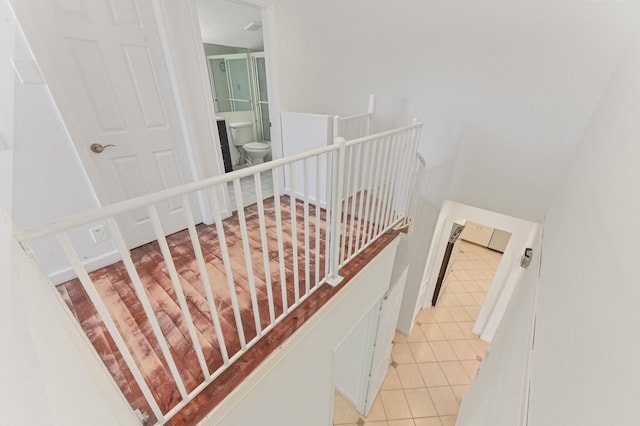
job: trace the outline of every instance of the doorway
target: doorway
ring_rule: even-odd
[[[197,0],[199,20],[216,118],[224,123],[225,135],[221,135],[221,149],[230,153],[233,171],[252,164],[251,157],[246,155],[242,147],[243,143],[258,142],[268,145],[263,147],[265,155],[260,158],[268,162],[273,156],[270,149],[271,141],[271,125],[269,109],[269,84],[262,26],[262,8],[244,3],[221,0]],[[230,127],[235,124],[242,125],[242,139],[235,142]],[[246,130],[246,123],[251,123],[251,128]]]
[[[448,283],[447,278],[454,269],[458,269],[458,274],[470,279],[487,279],[483,274],[487,267],[485,260],[490,263],[490,267],[495,269],[498,265],[491,261],[491,256],[484,256],[478,259],[478,254],[472,254],[470,259],[460,248],[460,243],[465,242],[481,248],[485,248],[501,255],[505,251],[511,236],[510,232],[464,220],[456,220],[452,226],[451,232],[447,242],[431,302],[431,306],[436,306],[440,295]],[[469,272],[463,273],[464,270],[472,271],[471,276]],[[484,291],[488,291],[488,287]]]
[[[490,250],[504,250],[502,257],[476,320],[473,331],[487,341],[491,341],[503,316],[515,287],[520,269],[520,259],[526,248],[535,246],[540,233],[540,224],[522,219],[446,200],[443,204],[438,218],[419,290],[413,320],[421,309],[426,309],[431,306],[437,280],[453,223],[465,217],[465,230],[461,237],[476,245],[486,248],[491,244]],[[491,242],[495,230],[496,238]],[[442,285],[446,286],[446,279]]]
[[[19,18],[82,164],[100,205],[110,204],[188,183],[197,175],[192,165],[186,135],[179,115],[167,53],[162,38],[163,29],[157,17],[157,4],[148,0],[137,2],[129,0],[117,3],[109,2],[25,2],[19,10]],[[119,227],[129,249],[156,239],[149,215],[142,208],[117,217]],[[169,234],[186,228],[182,199],[161,202],[156,205],[164,233]],[[201,208],[194,208],[195,222],[202,222]],[[192,196],[191,204],[199,207],[199,201]]]

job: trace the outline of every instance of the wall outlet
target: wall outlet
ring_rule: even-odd
[[[99,243],[104,241],[108,239],[108,237],[105,228],[101,225],[102,226],[98,226],[91,228],[89,230],[91,234],[92,238],[95,243]]]

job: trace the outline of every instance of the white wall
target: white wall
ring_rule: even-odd
[[[275,426],[288,425],[327,426],[332,423],[332,411],[334,395],[334,352],[364,315],[381,299],[390,283],[390,273],[397,246],[397,240],[388,246],[335,296],[257,369],[201,423],[203,425],[229,426],[246,425]]]
[[[639,233],[634,221],[640,216],[639,166],[640,143],[640,35],[636,34],[610,82],[583,136],[580,148],[547,211],[545,223],[544,248],[539,290],[529,426],[582,425],[630,425],[638,423],[638,397],[640,393],[640,342],[638,335],[640,290],[637,265]],[[640,18],[635,25],[640,29]]]
[[[2,280],[3,300],[11,301],[0,311],[0,336],[3,342],[3,348],[0,352],[0,380],[5,395],[0,401],[4,424],[19,425],[76,425],[89,423],[99,425],[135,425],[139,423],[129,406],[73,317],[60,300],[52,298],[55,291],[32,259],[28,258],[12,235],[10,218],[0,211],[0,254],[3,260],[9,258],[12,266],[1,272],[8,271],[8,281]],[[9,243],[10,254],[5,253],[5,242]]]
[[[541,221],[555,182],[559,179],[629,34],[634,30],[629,4],[605,2],[476,2],[461,0],[449,2],[404,1],[401,6],[385,0],[332,1],[273,0],[276,24],[271,33],[278,48],[272,61],[277,63],[281,110],[340,114],[361,109],[361,102],[370,92],[378,95],[377,123],[385,128],[389,124],[405,124],[414,116],[427,122],[420,150],[426,159],[428,169],[445,164],[454,169],[453,180],[441,182],[448,189],[447,199],[534,221]]]
[[[11,107],[14,115],[13,146],[14,153],[13,196],[12,214],[16,225],[22,228],[43,224],[72,213],[97,207],[98,203],[46,84],[38,80],[36,71],[36,78],[22,83],[20,78],[15,78],[14,97]],[[68,263],[56,249],[54,244],[42,241],[33,243],[39,261],[46,272],[55,276],[64,277]],[[91,226],[84,226],[74,234],[74,240],[81,256],[85,259],[98,259],[113,252],[113,247],[108,241],[97,245],[92,241],[88,230]],[[33,57],[23,36],[17,31],[14,56],[16,60],[33,64]]]
[[[12,194],[13,156],[13,127],[14,71],[10,60],[14,57],[16,26],[11,12],[6,1],[1,1],[0,6],[0,48],[0,92],[2,96],[0,100],[0,207],[11,212]]]
[[[503,426],[521,426],[526,408],[530,354],[536,294],[537,278],[540,256],[535,256],[528,269],[519,269],[515,287],[511,302],[508,307],[476,375],[464,397],[457,418],[456,426],[476,426],[480,425]],[[572,425],[577,423],[566,423],[566,425]]]
[[[265,35],[265,51],[275,74],[276,87],[270,88],[282,111],[303,111],[342,115],[361,109],[361,100],[369,93],[377,93],[376,127],[381,128],[405,124],[415,116],[425,122],[419,151],[426,160],[427,179],[416,199],[418,205],[414,231],[399,247],[394,276],[409,263],[406,298],[418,297],[423,267],[434,232],[441,204],[445,199],[534,222],[542,222],[546,206],[568,162],[625,45],[636,26],[634,16],[638,7],[630,2],[520,2],[456,0],[447,2],[403,1],[402,6],[385,0],[326,1],[260,0],[271,5],[268,15],[273,21]],[[278,144],[279,126],[275,127],[273,140]],[[403,308],[400,319],[413,316]]]

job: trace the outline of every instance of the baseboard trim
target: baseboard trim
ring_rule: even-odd
[[[83,264],[89,273],[91,272],[117,262],[121,260],[121,256],[117,250],[113,250],[102,255],[84,261]],[[48,274],[48,277],[52,284],[59,285],[78,277],[72,267],[68,267]]]

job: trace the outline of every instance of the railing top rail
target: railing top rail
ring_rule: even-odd
[[[407,126],[386,131],[363,137],[346,141],[344,145],[349,146],[360,144],[366,142],[383,137],[389,136],[398,133],[404,132],[409,130],[423,127],[424,123],[416,121],[412,124]]]
[[[336,116],[340,121],[353,120],[351,119],[363,118],[373,114],[369,112],[365,112],[367,113],[352,114],[354,115],[344,116]]]
[[[17,230],[16,235],[19,240],[23,242],[52,235],[60,232],[103,219],[121,214],[125,212],[191,193],[214,186],[224,184],[233,180],[249,176],[336,150],[340,147],[334,144],[322,147],[302,153],[260,164],[239,170],[160,191],[70,215],[53,221],[46,224]],[[358,144],[415,128],[421,127],[424,123],[416,122],[408,126],[352,140],[346,142],[347,146]]]

